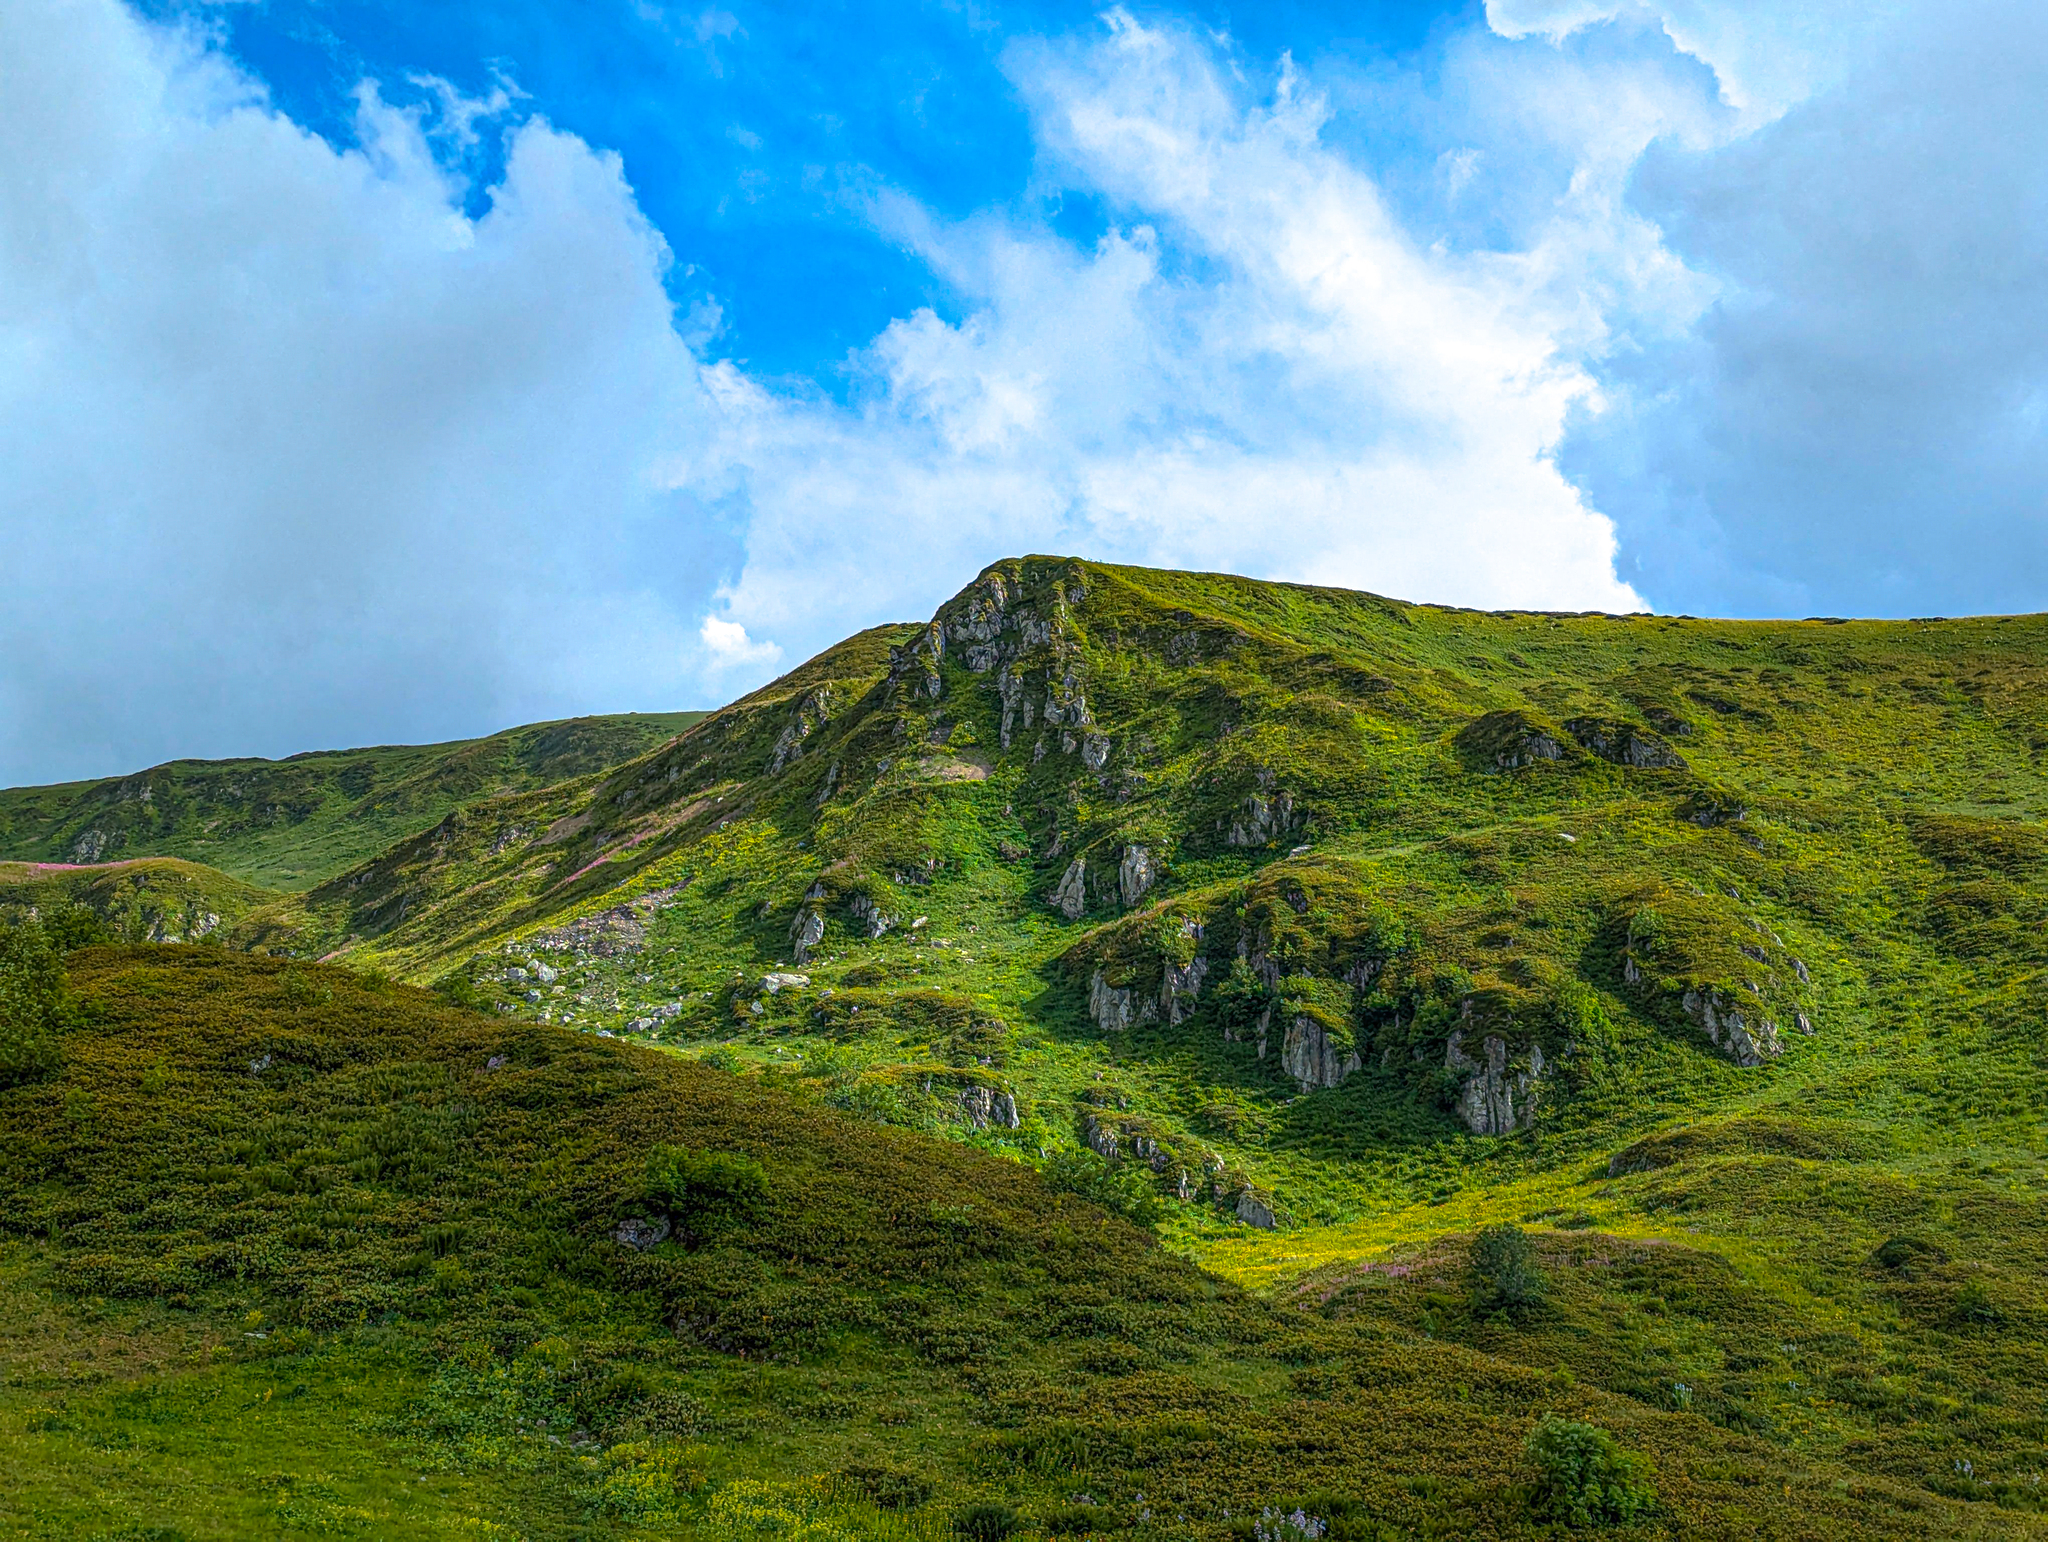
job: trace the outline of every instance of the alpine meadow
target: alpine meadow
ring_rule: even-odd
[[[280,1537],[941,1542],[1070,1537],[1332,1542],[1601,1536],[1672,1539],[2048,1539],[2048,618],[1760,621],[1452,609],[1241,578],[1031,556],[991,565],[925,622],[864,630],[716,713],[575,719],[453,745],[202,763],[0,798],[0,1534],[129,1542]]]

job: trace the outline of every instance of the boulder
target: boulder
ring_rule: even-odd
[[[972,1085],[962,1090],[958,1099],[973,1129],[998,1128],[1017,1129],[1021,1122],[1013,1094],[1006,1091],[981,1085]]]
[[[623,1221],[614,1229],[614,1238],[620,1245],[639,1251],[647,1251],[665,1241],[671,1233],[671,1227],[667,1218],[634,1218]]]
[[[1499,1136],[1530,1127],[1534,1120],[1544,1063],[1541,1046],[1530,1044],[1524,1064],[1512,1066],[1507,1041],[1500,1034],[1485,1034],[1480,1049],[1483,1061],[1465,1053],[1466,1032],[1458,1029],[1448,1037],[1444,1069],[1462,1078],[1457,1111],[1469,1130],[1476,1135]]]
[[[1682,999],[1683,1010],[1707,1035],[1711,1043],[1739,1067],[1754,1068],[1783,1053],[1776,1025],[1752,1007],[1746,1012],[1713,988],[1686,990]]]
[[[1051,905],[1070,920],[1079,919],[1085,908],[1085,859],[1077,855],[1069,865],[1050,898]]]
[[[1307,1015],[1296,1015],[1284,1035],[1280,1064],[1304,1092],[1337,1086],[1362,1066],[1357,1052],[1333,1044],[1323,1025]]]
[[[1140,998],[1135,989],[1110,986],[1103,971],[1099,967],[1091,977],[1089,1003],[1090,1014],[1104,1032],[1119,1032],[1127,1030],[1136,1022],[1152,1020],[1155,1009],[1150,1001]]]
[[[1248,1188],[1238,1194],[1235,1209],[1236,1217],[1243,1223],[1259,1229],[1276,1229],[1277,1217],[1271,1205]]]
[[[1146,848],[1139,845],[1129,845],[1124,850],[1118,873],[1119,894],[1125,907],[1135,906],[1152,885],[1156,876],[1151,857]]]

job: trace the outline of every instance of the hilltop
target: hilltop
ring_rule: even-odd
[[[1582,1389],[1606,1424],[1724,1445],[1749,1504],[1796,1509],[1727,1535],[1839,1530],[1827,1494],[1904,1496],[1852,1506],[1880,1536],[1952,1525],[2020,1536],[2039,1500],[2045,1421],[2032,1385],[2048,1326],[2041,1186],[2048,1181],[2042,921],[2048,910],[2048,619],[1726,622],[1680,617],[1468,612],[1312,587],[1031,557],[994,565],[926,622],[864,632],[644,753],[566,779],[463,804],[301,893],[248,905],[214,931],[260,972],[316,957],[435,989],[499,1031],[802,1099],[946,1173],[964,1145],[1083,1192],[1146,1228],[1302,1331],[1462,1360],[1399,1385],[1417,1410],[1448,1381],[1459,1407],[1415,1416],[1446,1432],[1484,1411],[1510,1449],[1551,1392],[1494,1404],[1493,1375]],[[1509,1313],[1472,1287],[1474,1236],[1499,1223],[1521,1227],[1545,1284],[1539,1305]],[[1280,1468],[1355,1493],[1378,1459],[1362,1446],[1323,1468],[1292,1445]],[[1392,1535],[1483,1535],[1473,1520],[1374,1504]],[[1501,1484],[1410,1451],[1390,1469],[1418,1480]],[[988,1356],[1031,1355],[1013,1322],[988,1329]],[[1231,1480],[1204,1511],[1285,1496]],[[1320,1358],[1294,1396],[1355,1375]],[[1216,1386],[1269,1386],[1227,1354]],[[1092,1459],[1047,1458],[1038,1475],[1093,1473]],[[1814,1477],[1763,1480],[1767,1456]],[[167,975],[168,1001],[207,977]]]
[[[465,802],[549,785],[619,764],[683,731],[706,714],[688,712],[590,717],[529,725],[481,738],[435,744],[302,753],[285,759],[180,760],[116,778],[0,791],[0,860],[88,867],[137,858],[170,857],[203,863],[257,887],[289,891],[307,888],[377,853]]]

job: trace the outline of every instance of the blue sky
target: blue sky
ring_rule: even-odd
[[[1031,549],[1339,584],[1445,603],[1749,614],[1935,614],[2048,607],[2048,15],[2010,0],[1493,0],[1463,5],[660,4],[653,0],[438,5],[15,0],[0,31],[0,548],[12,556],[0,637],[0,782],[105,774],[168,758],[449,737],[571,712],[716,704],[863,624],[924,615],[994,558]]]

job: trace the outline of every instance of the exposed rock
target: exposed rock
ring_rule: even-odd
[[[1557,762],[1567,759],[1562,733],[1520,711],[1506,710],[1488,713],[1467,724],[1452,741],[1468,761],[1495,772],[1521,769],[1543,762]]]
[[[1125,907],[1135,906],[1154,882],[1156,876],[1151,858],[1146,848],[1139,845],[1125,846],[1118,872],[1119,893]]]
[[[1070,920],[1079,919],[1085,908],[1085,859],[1076,855],[1050,897],[1050,903]]]
[[[1687,990],[1681,1003],[1688,1016],[1706,1032],[1711,1043],[1738,1066],[1752,1068],[1783,1053],[1776,1024],[1753,1011],[1748,1017],[1713,988]]]
[[[1457,1111],[1469,1130],[1476,1135],[1497,1136],[1528,1128],[1534,1121],[1544,1060],[1540,1046],[1531,1044],[1524,1066],[1511,1067],[1507,1041],[1498,1034],[1486,1034],[1481,1045],[1484,1064],[1464,1052],[1465,1033],[1461,1029],[1448,1036],[1445,1069],[1464,1077]]]
[[[791,720],[781,732],[771,753],[768,770],[772,776],[803,754],[803,742],[810,734],[830,720],[832,709],[832,689],[828,684],[809,692],[800,699]]]
[[[1013,1094],[1006,1091],[979,1085],[966,1087],[960,1094],[959,1101],[970,1123],[975,1129],[998,1128],[1017,1129],[1021,1122]]]
[[[1742,803],[1729,795],[1703,790],[1694,793],[1678,806],[1680,817],[1703,828],[1713,828],[1746,820],[1748,811]]]
[[[1808,1015],[1802,1011],[1794,1014],[1796,1027],[1803,1035],[1811,1036],[1815,1033],[1815,1029]]]
[[[1236,1217],[1242,1222],[1258,1229],[1276,1229],[1277,1217],[1271,1206],[1248,1188],[1239,1193],[1235,1208]]]
[[[1087,734],[1081,744],[1082,761],[1090,772],[1100,772],[1106,764],[1111,748],[1111,740],[1099,734]]]
[[[1152,1002],[1140,998],[1134,989],[1111,986],[1099,967],[1091,978],[1089,1001],[1090,1014],[1104,1032],[1119,1032],[1127,1030],[1136,1022],[1149,1021],[1155,1016]]]
[[[1209,969],[1206,959],[1197,957],[1184,966],[1168,961],[1164,966],[1161,993],[1161,1007],[1169,1024],[1177,1026],[1189,1016],[1192,1008],[1184,1004],[1197,999]],[[1191,921],[1185,924],[1194,927],[1198,936],[1201,929]]]
[[[1323,1025],[1307,1015],[1296,1015],[1283,1038],[1281,1065],[1305,1092],[1320,1088],[1336,1087],[1363,1064],[1355,1051],[1341,1050],[1331,1040]]]
[[[534,974],[539,983],[544,986],[554,985],[559,976],[557,970],[543,962],[534,966]]]
[[[613,1233],[615,1241],[621,1245],[639,1251],[647,1251],[665,1241],[671,1233],[671,1226],[667,1218],[633,1218],[621,1222]]]
[[[504,981],[507,985],[518,986],[525,986],[529,981],[529,974],[525,968],[517,966],[508,967],[504,974]]]
[[[69,859],[73,864],[87,865],[96,863],[107,846],[108,838],[105,832],[93,828],[82,833],[74,840],[69,853]]]
[[[1810,976],[1808,968],[1800,959],[1793,958],[1791,962],[1794,972],[1802,985],[1810,985]]]
[[[896,918],[883,912],[872,897],[864,893],[856,893],[848,903],[848,912],[855,923],[869,939],[878,939],[896,924]]]
[[[1657,736],[1626,722],[1582,716],[1563,725],[1578,744],[1597,756],[1616,764],[1643,769],[1664,769],[1683,768],[1685,764],[1681,757]]]
[[[798,911],[792,926],[792,955],[796,964],[808,963],[812,952],[822,940],[826,925],[825,917],[820,909],[807,905]]]
[[[1296,822],[1294,801],[1290,793],[1282,789],[1269,797],[1260,793],[1248,794],[1244,802],[1244,812],[1232,821],[1225,838],[1227,844],[1234,847],[1263,847],[1291,829]]]
[[[1117,1132],[1098,1116],[1091,1114],[1086,1119],[1084,1125],[1084,1138],[1087,1145],[1106,1161],[1113,1161],[1119,1156],[1119,1142]]]
[[[775,994],[785,988],[800,989],[808,987],[810,983],[810,977],[804,974],[789,972],[769,972],[762,977],[761,986],[768,994]]]

